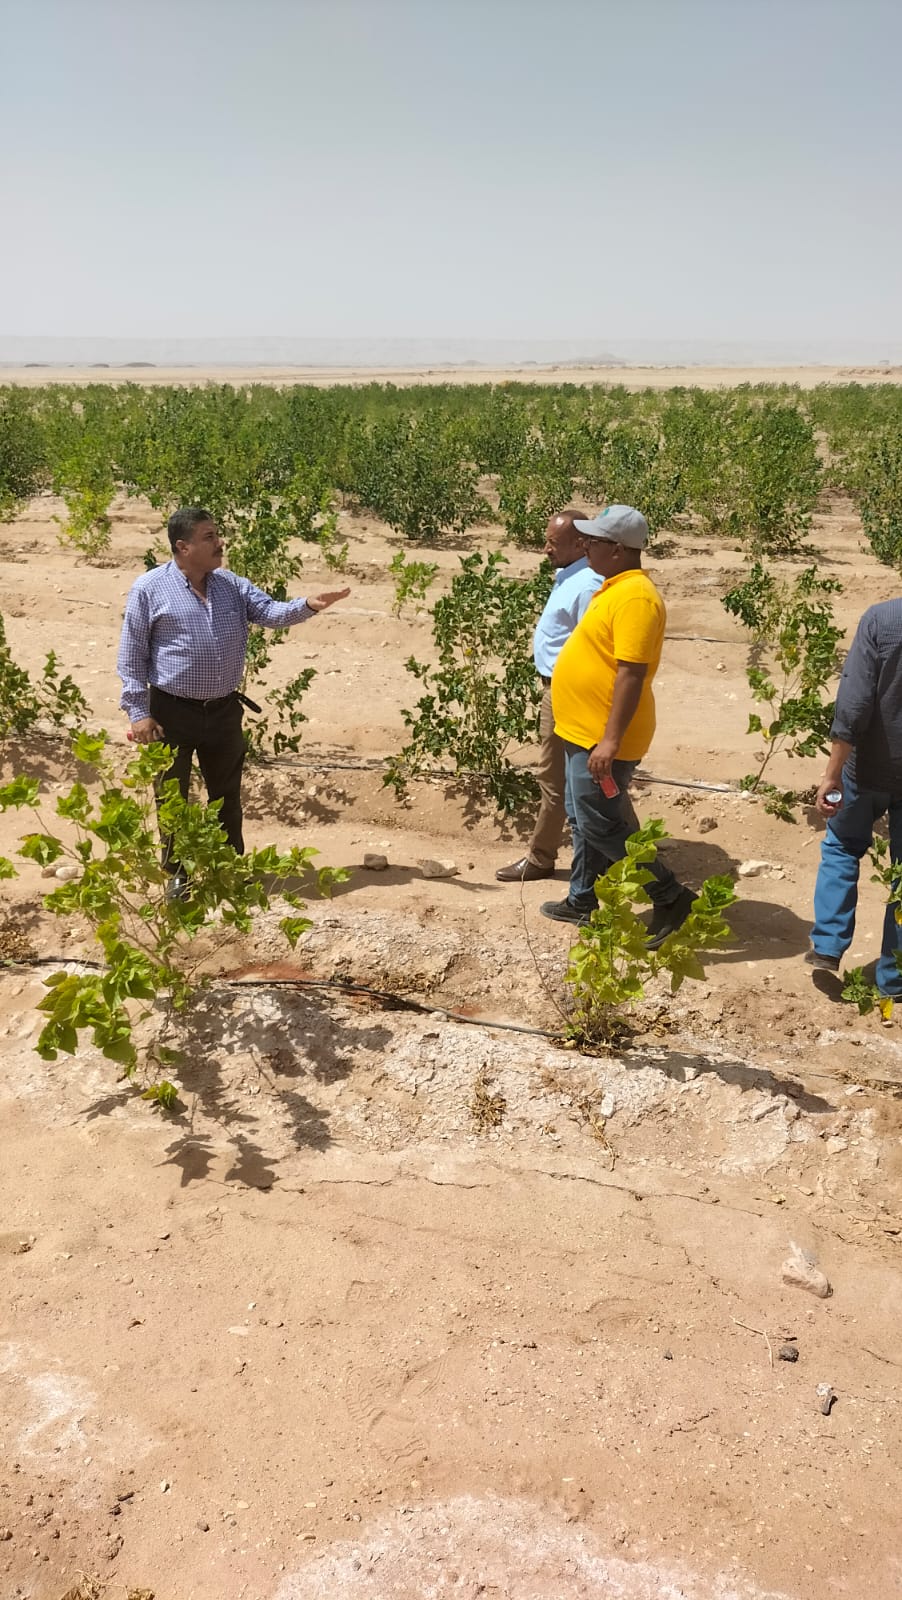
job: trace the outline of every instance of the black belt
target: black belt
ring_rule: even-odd
[[[261,706],[237,690],[221,697],[204,700],[176,696],[156,686],[150,685],[154,692],[179,704],[183,704],[206,712],[226,705],[235,699],[243,706],[256,713],[261,714],[262,710]]]
[[[203,700],[177,696],[156,686],[151,686],[157,693],[181,705],[185,705],[200,710],[207,711],[222,707],[237,698],[242,699],[236,690],[224,696]]]

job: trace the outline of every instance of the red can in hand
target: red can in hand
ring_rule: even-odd
[[[600,787],[603,794],[606,798],[614,798],[618,796],[620,792],[618,785],[611,774],[607,773],[600,781]]]

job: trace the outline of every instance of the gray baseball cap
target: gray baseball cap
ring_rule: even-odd
[[[575,520],[573,526],[581,534],[614,542],[632,549],[645,549],[649,538],[649,529],[645,517],[633,507],[621,504],[612,504],[592,520]]]

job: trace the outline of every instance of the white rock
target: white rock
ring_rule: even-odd
[[[615,1109],[615,1100],[612,1093],[608,1092],[602,1098],[599,1108],[599,1112],[602,1118],[606,1120],[610,1118],[614,1113]]]
[[[804,1289],[820,1298],[828,1298],[833,1290],[827,1278],[819,1268],[810,1253],[804,1250],[795,1243],[791,1243],[789,1256],[782,1265],[782,1279],[785,1284]]]
[[[83,869],[78,865],[74,863],[65,863],[56,868],[54,876],[57,879],[64,882],[72,881],[80,877]]]
[[[782,866],[765,860],[747,860],[739,865],[737,871],[739,878],[763,877],[771,877],[775,878],[784,876],[784,870]]]
[[[426,859],[417,862],[423,877],[433,879],[449,878],[459,874],[459,868],[456,863],[450,860],[441,861],[430,859]]]
[[[387,870],[389,863],[386,855],[378,852],[365,852],[363,860],[363,868],[369,871],[378,872]]]

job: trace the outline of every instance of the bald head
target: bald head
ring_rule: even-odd
[[[584,552],[574,525],[575,519],[586,520],[586,513],[576,508],[567,508],[550,517],[546,527],[544,552],[557,568],[565,567],[582,558]]]

